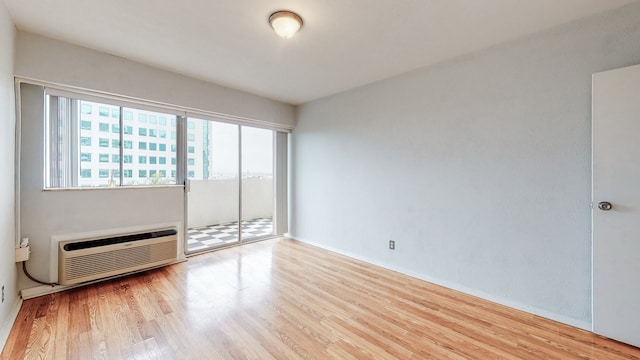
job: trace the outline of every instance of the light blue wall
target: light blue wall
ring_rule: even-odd
[[[14,184],[15,109],[13,73],[14,55],[15,29],[3,2],[0,0],[0,168],[3,172],[0,176],[0,286],[5,286],[5,300],[0,305],[0,350],[3,346],[13,321],[12,313],[18,299],[16,265],[14,261],[15,231]]]
[[[640,5],[633,5],[500,46],[300,106],[292,149],[292,236],[310,242],[515,307],[586,328],[590,327],[591,315],[590,165],[591,73],[640,63]],[[387,250],[388,239],[396,240],[396,251]]]

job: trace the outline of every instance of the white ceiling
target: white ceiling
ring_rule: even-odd
[[[293,104],[299,104],[465,54],[633,2],[638,0],[307,0],[4,0],[14,21],[19,29],[52,37],[168,70]],[[281,9],[294,10],[305,20],[300,34],[288,40],[277,37],[268,25],[267,18],[274,11]]]

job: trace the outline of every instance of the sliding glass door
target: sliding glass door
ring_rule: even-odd
[[[186,123],[187,137],[186,146],[187,210],[187,225],[188,229],[187,250],[190,253],[233,244],[240,242],[238,227],[240,186],[239,188],[239,129],[237,125],[199,119],[189,118]]]
[[[186,156],[187,202],[187,253],[193,253],[265,238],[274,235],[273,223],[275,203],[274,180],[274,131],[189,117],[186,121],[186,141],[184,147]]]

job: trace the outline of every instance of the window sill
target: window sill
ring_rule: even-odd
[[[151,185],[129,186],[103,187],[87,187],[65,188],[44,188],[43,191],[45,192],[74,191],[89,191],[104,190],[108,191],[119,190],[136,190],[155,189],[178,188],[184,188],[184,185],[180,184],[175,184],[171,185]]]

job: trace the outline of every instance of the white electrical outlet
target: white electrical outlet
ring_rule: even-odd
[[[25,246],[27,247],[20,247],[15,249],[15,262],[23,262],[29,260],[30,254],[30,246]]]

